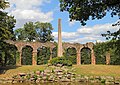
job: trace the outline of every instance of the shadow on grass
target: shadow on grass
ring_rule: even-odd
[[[0,66],[0,74],[5,74],[7,70],[14,69],[16,69],[17,68],[22,66],[4,66],[6,67]]]

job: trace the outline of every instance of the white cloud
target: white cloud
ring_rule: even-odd
[[[102,33],[106,33],[109,29],[109,31],[113,32],[118,30],[118,27],[114,27],[113,28],[112,23],[108,23],[106,24],[102,24],[96,25],[92,27],[86,27],[88,26],[80,28],[76,31],[80,34],[87,35],[87,36],[90,35],[98,36],[99,34],[99,37]]]
[[[92,27],[87,27],[87,26],[79,28],[78,28],[76,32],[62,32],[62,40],[65,42],[73,42],[80,43],[93,42],[97,42],[95,41],[99,42],[98,41],[102,42],[106,40],[105,37],[102,37],[101,34],[106,33],[108,30],[112,32],[116,31],[120,28],[118,27],[114,27],[113,28],[112,23],[107,23],[109,24],[102,24],[96,25]],[[57,35],[58,37],[57,32],[53,32],[54,37],[55,35],[55,40],[57,40]]]
[[[51,1],[49,0],[9,0],[10,4],[10,8],[6,9],[6,11],[8,11],[10,15],[16,16],[15,17],[17,21],[16,26],[16,28],[18,28],[24,25],[26,22],[31,21],[36,22],[34,21],[47,22],[51,22],[53,19],[53,13],[52,11],[44,12],[41,11],[41,6],[44,5],[46,4],[44,3],[48,3]]]
[[[69,19],[69,26],[71,26],[75,25],[76,21],[70,21]]]
[[[73,38],[80,36],[75,32],[62,32],[62,39],[64,40],[67,39],[65,40],[69,39],[67,40],[71,39],[75,39]],[[56,40],[58,37],[58,32],[53,32],[52,34]]]

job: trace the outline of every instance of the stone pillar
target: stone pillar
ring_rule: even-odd
[[[33,52],[32,53],[32,65],[37,65],[37,52],[35,51]]]
[[[22,51],[19,51],[19,56],[20,57],[16,58],[16,66],[21,66],[21,61],[22,55]]]
[[[58,57],[61,57],[63,55],[62,52],[62,39],[61,30],[62,32],[61,23],[61,19],[58,19]]]
[[[52,48],[50,48],[50,61],[52,58]]]
[[[106,52],[106,64],[109,65],[110,63],[110,53],[108,52]]]
[[[81,53],[79,52],[77,52],[77,59],[76,57],[77,61],[77,65],[81,65]]]
[[[91,52],[91,64],[94,65],[96,64],[96,61],[93,49]]]

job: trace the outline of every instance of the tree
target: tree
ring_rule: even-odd
[[[20,29],[16,29],[14,32],[15,36],[16,36],[16,40],[25,40],[25,32],[23,28],[18,28]]]
[[[15,30],[15,32],[14,32],[18,40],[34,41],[32,40],[34,40],[42,42],[53,41],[53,38],[51,30],[53,30],[52,25],[49,23],[44,23],[38,22],[32,23],[34,22],[29,22],[23,25],[25,26],[22,28],[18,28],[20,29]]]
[[[112,33],[109,31],[108,30],[106,34],[102,34],[102,36],[106,37],[107,41],[108,39],[119,40],[120,40],[120,27],[119,30],[115,32]],[[112,25],[113,26],[120,26],[120,21],[118,21],[118,22]]]
[[[41,42],[53,41],[53,38],[51,30],[53,30],[52,25],[49,23],[43,23],[37,22],[35,23],[36,27],[37,35],[38,35],[37,40]]]
[[[0,9],[4,9],[8,7],[9,7],[9,2],[6,2],[6,0],[0,0]]]
[[[24,27],[25,34],[25,38],[29,40],[27,41],[31,41],[35,40],[36,35],[35,26],[33,22],[29,22],[25,24]]]
[[[7,43],[3,41],[5,40],[8,39],[14,39],[14,36],[13,29],[15,26],[16,21],[13,16],[9,16],[7,13],[2,11],[1,9],[4,9],[9,6],[9,3],[4,0],[0,0],[0,61],[1,65],[7,65],[5,64],[9,63],[10,60],[8,59],[12,58],[12,54],[15,52],[12,53],[12,48],[14,48],[10,46],[13,46]]]
[[[116,15],[120,16],[120,0],[59,0],[60,2],[60,10],[63,11],[68,11],[69,13],[70,21],[74,20],[79,21],[80,21],[82,25],[83,25],[87,24],[85,22],[91,18],[92,20],[97,19],[102,19],[105,15],[106,17],[106,13],[109,12],[111,12],[111,16],[112,18],[115,14]]]
[[[15,26],[16,21],[13,16],[8,16],[6,12],[4,12],[0,11],[0,40],[11,39],[15,36],[14,35],[13,29]]]
[[[110,60],[110,64],[115,65],[120,65],[120,61],[119,63],[120,59],[120,52],[119,54],[120,47],[119,49],[120,46],[119,45],[120,43],[118,44],[117,45],[116,47],[116,43],[118,43],[119,42],[116,40],[112,40],[110,41],[100,43],[96,43],[94,46],[94,48],[96,59],[96,63],[99,64],[105,64],[106,62],[106,58],[105,60],[106,56],[106,52],[109,52],[110,53],[110,57],[111,59]]]
[[[120,19],[120,0],[59,0],[60,2],[60,10],[63,11],[68,11],[69,13],[69,17],[71,22],[73,20],[80,21],[82,25],[86,25],[86,21],[90,19],[91,18],[92,20],[97,19],[101,19],[106,16],[106,15],[109,11],[111,13],[111,17],[113,17],[115,15],[119,16]],[[107,34],[110,38],[110,36],[114,36],[114,38],[116,37],[120,37],[120,28],[117,32],[113,33],[112,34],[109,30]],[[118,24],[120,24],[120,21],[118,21]]]

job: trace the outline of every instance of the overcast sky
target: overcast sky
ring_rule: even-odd
[[[117,22],[118,18],[117,16],[112,18],[111,19],[110,14],[107,14],[107,16],[100,20],[96,20],[92,21],[92,20],[87,21],[87,25],[85,26],[81,26],[80,22],[76,21],[70,22],[69,19],[69,14],[66,12],[60,12],[59,4],[59,0],[8,0],[10,3],[10,8],[7,8],[6,11],[10,13],[9,14],[14,16],[17,21],[16,26],[17,27],[13,29],[16,29],[22,27],[26,22],[30,21],[37,22],[35,21],[46,22],[50,22],[54,28],[53,33],[55,41],[57,41],[58,22],[58,18],[61,18],[62,20],[62,41],[65,42],[74,42],[81,43],[92,42],[101,41],[105,41],[105,38],[101,36],[102,33],[106,33],[106,31],[111,30],[109,31],[113,32],[119,29],[117,28],[119,27],[112,27],[111,24]]]

